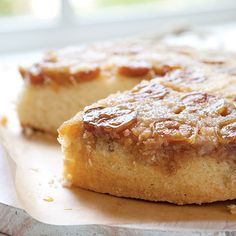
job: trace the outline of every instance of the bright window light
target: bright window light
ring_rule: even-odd
[[[60,0],[0,0],[0,16],[1,18],[22,17],[28,17],[41,20],[45,20],[52,19],[58,16],[60,11]]]
[[[69,0],[71,3],[76,13],[80,16],[91,16],[96,15],[111,16],[129,14],[127,15],[142,14],[142,15],[147,14],[154,13],[175,12],[192,9],[198,10],[203,10],[210,6],[214,8],[215,6],[223,4],[227,2],[232,2],[232,0],[191,0],[193,1],[187,0],[85,0]]]
[[[60,2],[57,0],[32,0],[31,3],[31,7],[32,13],[36,18],[41,19],[51,19],[56,17],[57,16],[60,9]]]
[[[173,28],[216,24],[236,21],[236,0],[0,0],[0,52],[7,52],[17,50],[29,50],[35,48],[58,47],[70,44],[76,44],[80,42],[117,38],[129,36],[149,35],[157,33],[161,35]]]

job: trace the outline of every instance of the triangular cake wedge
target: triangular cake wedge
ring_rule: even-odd
[[[181,205],[194,203],[199,204],[236,198],[236,110],[234,102],[219,96],[203,92],[187,92],[175,87],[161,84],[158,78],[150,81],[144,81],[129,91],[112,95],[105,99],[85,108],[83,112],[79,112],[76,116],[62,125],[59,130],[59,138],[64,155],[64,176],[68,183],[72,185],[102,193],[107,193],[115,196],[135,198],[153,201],[165,201]]]
[[[169,46],[155,40],[131,40],[124,42],[119,41],[113,42],[97,43],[70,48],[66,48],[49,52],[38,62],[28,67],[20,67],[20,72],[24,80],[24,85],[17,103],[17,110],[20,122],[23,128],[27,127],[56,135],[58,127],[66,120],[70,118],[85,107],[113,93],[120,91],[124,91],[132,88],[143,80],[150,80],[157,76],[166,83],[170,84],[182,84],[182,87],[187,91],[200,89],[206,91],[215,93],[221,91],[223,94],[226,87],[229,97],[233,92],[229,92],[229,85],[236,84],[235,75],[236,71],[234,63],[235,55],[231,53],[198,51],[190,48]]]

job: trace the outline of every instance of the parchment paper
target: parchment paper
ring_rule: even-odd
[[[162,203],[155,203],[138,200],[119,198],[76,188],[66,188],[62,187],[61,182],[62,156],[59,145],[55,140],[37,135],[27,139],[22,133],[17,121],[14,110],[14,99],[18,89],[12,90],[12,84],[17,84],[18,77],[13,76],[4,81],[0,81],[0,90],[1,98],[0,100],[1,112],[5,111],[9,119],[9,123],[6,128],[0,127],[0,133],[1,141],[7,151],[8,155],[15,164],[10,170],[14,179],[15,187],[20,205],[24,209],[34,218],[45,223],[59,225],[75,225],[96,224],[129,227],[142,228],[146,229],[177,230],[198,230],[202,229],[207,230],[236,230],[236,215],[233,215],[228,212],[226,206],[234,202],[228,202],[207,204],[200,206],[191,205],[185,206],[176,206],[172,204]],[[20,84],[15,87],[20,88]]]
[[[6,155],[1,145],[0,146],[0,204],[2,203],[10,206],[19,208],[21,207],[16,194],[15,188],[15,184],[14,182],[15,176],[13,176],[11,175],[15,173],[15,166],[16,168],[15,162],[8,158],[6,158]]]
[[[96,193],[76,188],[71,189],[62,187],[60,182],[62,157],[59,145],[52,142],[46,142],[40,141],[41,137],[35,137],[28,139],[19,133],[13,133],[8,129],[1,129],[1,134],[5,148],[16,163],[15,182],[16,189],[18,196],[23,208],[36,219],[46,223],[64,225],[96,224],[129,225],[135,225],[140,227],[170,229],[182,228],[209,229],[213,230],[234,227],[236,216],[229,213],[225,207],[230,203],[219,203],[200,206],[176,206],[171,204],[157,203],[113,197],[108,195]]]

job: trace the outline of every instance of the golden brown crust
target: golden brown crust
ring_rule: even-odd
[[[152,79],[156,76],[162,77],[178,69],[190,68],[194,67],[203,68],[211,67],[211,69],[218,73],[223,74],[233,75],[235,70],[233,60],[233,54],[218,52],[197,52],[196,50],[184,47],[172,47],[156,41],[148,40],[134,40],[132,41],[120,42],[98,43],[87,45],[82,45],[78,47],[61,49],[62,50],[48,52],[40,62],[34,64],[28,68],[20,67],[19,70],[23,78],[35,85],[42,85],[55,84],[64,86],[70,84],[96,79],[103,77],[109,78],[119,76],[134,78]],[[197,82],[201,82],[205,79],[200,75],[191,78]],[[184,76],[185,80],[188,77]],[[194,72],[198,74],[199,72]]]
[[[181,91],[181,85],[177,90],[161,84],[159,78],[149,81],[144,81],[129,91],[115,94],[88,107],[71,120],[66,122],[59,130],[60,137],[66,157],[64,167],[65,177],[70,179],[74,185],[100,192],[108,193],[118,196],[140,198],[148,200],[173,202],[179,204],[211,202],[236,198],[235,185],[236,127],[236,110],[234,102],[228,99],[204,92],[189,92]]]
[[[157,79],[149,82],[143,82],[130,91],[120,94],[113,95],[106,99],[99,101],[98,103],[86,108],[82,116],[83,126],[86,132],[93,133],[89,137],[94,139],[104,137],[108,140],[114,141],[124,146],[127,150],[140,159],[151,158],[154,163],[156,154],[160,155],[167,156],[174,152],[179,153],[186,153],[190,152],[203,153],[207,155],[212,152],[218,153],[223,149],[230,150],[234,147],[236,140],[236,134],[235,130],[236,124],[236,109],[234,103],[228,101],[222,98],[200,92],[194,92],[188,93],[175,91],[168,87],[159,84]]]
[[[128,197],[137,198],[154,201],[167,201],[181,205],[195,203],[199,204],[207,202],[220,201],[236,198],[236,184],[235,163],[234,159],[223,156],[219,152],[216,157],[214,153],[207,155],[190,152],[186,155],[174,153],[165,157],[160,155],[158,161],[154,162],[150,162],[151,158],[143,160],[138,159],[125,149],[122,145],[102,137],[95,139],[93,135],[89,132],[85,132],[83,128],[82,117],[81,112],[76,118],[65,124],[60,128],[60,140],[65,154],[64,167],[64,176],[72,185],[99,192],[106,193],[121,197]]]

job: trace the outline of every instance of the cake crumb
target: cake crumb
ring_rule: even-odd
[[[64,177],[63,176],[60,180],[62,186],[65,187],[71,187],[72,185],[72,177],[69,173],[66,178]]]
[[[28,127],[25,127],[23,130],[24,135],[27,137],[31,137],[33,134],[34,133],[32,129]]]
[[[55,183],[54,179],[50,179],[52,180],[49,180],[48,184],[51,185],[53,185]]]
[[[228,211],[232,214],[236,214],[236,205],[232,204],[227,206]]]
[[[52,197],[48,196],[43,199],[43,200],[47,202],[53,202],[54,200]]]
[[[1,116],[0,119],[0,125],[6,127],[8,122],[8,120],[6,116]]]

